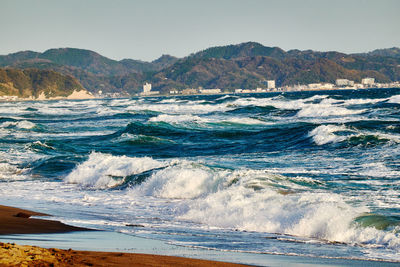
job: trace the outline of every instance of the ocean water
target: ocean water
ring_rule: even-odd
[[[226,251],[334,258],[400,261],[400,89],[370,89],[369,90],[280,93],[237,95],[159,97],[122,99],[108,99],[73,101],[13,102],[0,103],[0,203],[28,208],[50,213],[65,223],[160,240],[180,246]]]

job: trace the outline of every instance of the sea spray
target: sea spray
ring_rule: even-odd
[[[98,189],[114,187],[124,182],[124,178],[130,175],[140,173],[150,169],[162,167],[162,163],[159,162],[147,157],[143,158],[130,158],[124,156],[120,157],[98,153],[91,153],[87,161],[79,165],[65,178],[65,182],[78,184],[82,186]]]

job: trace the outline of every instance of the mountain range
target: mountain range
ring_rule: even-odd
[[[240,88],[249,88],[264,87],[264,80],[275,80],[277,86],[323,82],[329,82],[334,83],[337,78],[345,78],[358,82],[365,77],[373,77],[379,82],[400,81],[400,48],[379,49],[368,53],[348,54],[333,51],[327,52],[292,50],[286,51],[277,47],[268,47],[255,42],[248,42],[235,45],[212,47],[183,58],[178,58],[168,55],[164,55],[151,62],[129,59],[124,59],[119,61],[110,59],[90,50],[71,48],[50,49],[42,53],[26,51],[0,56],[0,66],[4,70],[39,71],[52,71],[68,77],[73,77],[85,88],[91,92],[118,93],[122,95],[132,95],[142,90],[142,83],[147,82],[153,83],[153,89],[163,92],[167,92],[172,89],[181,90],[187,88],[220,88],[226,90]]]

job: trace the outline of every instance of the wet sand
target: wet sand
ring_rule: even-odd
[[[32,246],[23,246],[11,244],[0,243],[0,266],[111,266],[197,266],[219,266],[223,267],[234,266],[245,266],[237,264],[221,262],[184,258],[171,256],[167,256],[127,253],[82,251],[54,249],[55,248],[48,249]]]
[[[76,231],[88,231],[89,229],[71,226],[62,223],[58,221],[47,220],[43,219],[29,218],[32,216],[49,216],[49,215],[42,213],[35,212],[12,207],[4,206],[0,205],[0,235],[13,234],[27,234],[50,233],[58,233]]]
[[[243,265],[229,263],[169,256],[129,253],[107,252],[103,252],[68,250],[64,250],[52,248],[48,249],[34,246],[25,246],[7,243],[0,243],[0,266],[245,266]],[[76,231],[88,231],[88,229],[70,226],[57,221],[29,218],[32,216],[49,216],[46,214],[0,205],[0,235],[21,234],[58,233]]]

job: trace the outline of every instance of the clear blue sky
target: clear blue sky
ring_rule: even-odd
[[[400,47],[400,0],[279,0],[275,1],[261,0],[146,0],[140,1],[108,0],[0,0],[0,54],[6,54],[24,50],[30,50],[42,52],[50,48],[71,47],[89,49],[113,59],[131,58],[151,61],[166,53],[180,57],[212,46],[234,44],[249,41],[255,41],[267,46],[278,46],[285,50],[294,49],[310,49],[322,51],[334,50],[348,53],[353,52],[364,52],[379,48]]]

